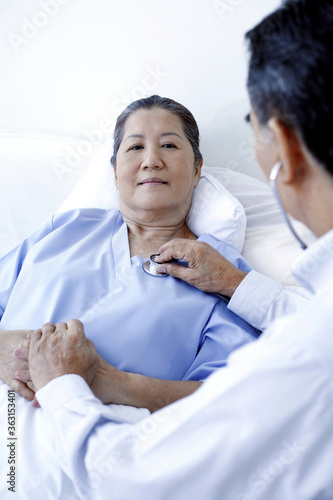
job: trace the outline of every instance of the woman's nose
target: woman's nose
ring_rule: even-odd
[[[141,167],[144,168],[148,168],[159,169],[163,167],[163,162],[159,153],[155,148],[145,149],[145,155],[142,162]]]

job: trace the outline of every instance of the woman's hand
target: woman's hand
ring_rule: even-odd
[[[34,331],[32,330],[14,330],[10,331],[0,331],[0,378],[14,390],[19,394],[29,400],[33,400],[35,393],[33,385],[29,382],[30,378],[28,358],[30,341],[26,337]]]
[[[183,239],[174,239],[160,247],[158,252],[159,256],[155,257],[155,261],[162,264],[158,267],[158,271],[162,271],[174,277],[185,281],[191,285],[205,292],[216,293],[231,297],[247,273],[238,269],[207,243]],[[182,266],[165,262],[173,259],[182,259],[188,262],[188,267]]]

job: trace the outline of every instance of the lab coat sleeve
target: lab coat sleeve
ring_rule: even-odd
[[[332,359],[323,364],[312,345],[308,348],[298,341],[290,342],[290,330],[284,324],[279,335],[264,337],[234,352],[228,360],[228,366],[216,372],[192,395],[161,410],[133,425],[121,423],[108,407],[104,406],[93,396],[85,382],[76,375],[67,375],[54,380],[37,393],[38,400],[49,418],[57,436],[57,455],[61,466],[75,484],[80,498],[99,500],[106,498],[146,500],[154,491],[154,500],[192,498],[196,500],[226,498],[241,500],[273,500],[301,498],[318,498],[323,491],[322,485],[332,481],[333,440],[332,425],[333,418]],[[333,351],[332,340],[329,348]]]
[[[0,259],[0,320],[4,312],[9,298],[13,288],[19,276],[22,266],[27,255],[31,248],[48,234],[51,232],[53,227],[51,219],[40,228],[35,231],[20,244],[3,257]]]
[[[238,287],[229,302],[228,308],[249,323],[256,329],[263,331],[276,319],[297,311],[306,306],[312,297],[311,293],[301,287],[295,286],[285,286],[255,271],[250,271]]]

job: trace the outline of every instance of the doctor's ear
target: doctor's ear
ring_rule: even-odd
[[[287,184],[292,184],[304,177],[307,170],[308,160],[308,156],[303,143],[296,131],[282,123],[282,122],[275,118],[271,118],[267,125],[273,135],[273,139],[275,147],[276,161],[281,161],[282,165],[281,172],[279,176],[281,181]]]

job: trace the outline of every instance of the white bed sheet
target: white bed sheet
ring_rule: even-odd
[[[16,428],[15,453],[16,462],[15,466],[16,484],[15,493],[8,490],[9,485],[4,479],[9,471],[8,457],[10,453],[10,449],[7,445],[11,443],[13,438],[6,431],[8,419],[8,392],[9,388],[4,382],[0,381],[0,472],[1,476],[0,485],[0,500],[73,500],[77,498],[71,482],[59,466],[54,451],[56,443],[56,439],[49,421],[41,408],[34,408],[31,403],[20,396],[16,394],[15,403]],[[120,405],[109,405],[115,413],[122,418],[124,422],[131,423],[137,422],[149,415],[149,410]]]

